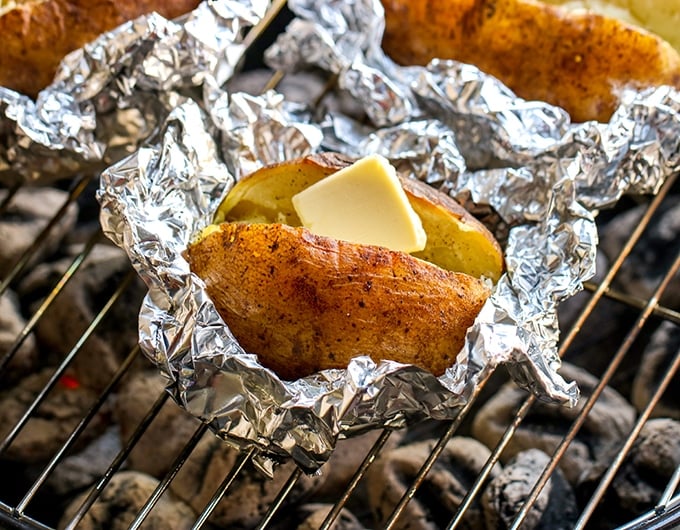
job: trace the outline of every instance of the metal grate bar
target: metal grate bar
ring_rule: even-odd
[[[101,478],[90,491],[90,492],[77,511],[72,520],[65,526],[64,530],[74,530],[87,512],[97,499],[113,476],[119,469],[129,455],[131,451],[146,431],[170,397],[167,392],[162,392],[127,442],[114,459],[109,467]]]
[[[607,288],[604,293],[604,296],[613,300],[624,303],[635,309],[641,310],[645,308],[647,301],[641,298],[627,294],[611,288]],[[680,312],[661,305],[658,305],[653,308],[653,314],[664,319],[680,325]],[[584,287],[590,291],[594,291],[597,289],[597,285],[591,282],[585,282]]]
[[[537,500],[541,492],[563,456],[568,446],[572,442],[585,420],[590,411],[642,329],[645,323],[652,313],[653,308],[675,274],[680,268],[680,254],[678,254],[674,262],[655,291],[644,310],[618,350],[590,396],[566,436],[562,438],[553,456],[528,497],[523,504],[511,528],[518,529],[524,521],[529,512]]]
[[[680,495],[677,495],[669,505],[667,510],[663,513],[668,517],[659,520],[657,512],[653,511],[643,515],[627,524],[621,526],[616,530],[677,530],[678,526],[678,520],[680,520]]]
[[[644,425],[649,418],[654,408],[665,391],[680,366],[680,350],[676,355],[672,364],[668,369],[650,401],[640,415],[633,429],[612,463],[603,476],[596,489],[583,510],[577,522],[574,530],[583,529],[604,495],[606,489],[611,483],[616,473],[627,456]],[[666,506],[677,486],[677,482],[673,485],[674,481],[673,476],[666,490],[668,497],[663,496],[658,506]],[[676,480],[680,479],[680,466],[675,474]]]
[[[261,20],[254,26],[248,32],[243,41],[244,51],[248,50],[269,26],[274,19],[287,3],[287,0],[274,0]]]
[[[535,401],[537,399],[531,394],[524,402],[516,414],[511,424],[506,430],[495,448],[459,506],[447,528],[449,530],[456,528],[460,525],[466,512],[479,494],[491,471],[499,460],[500,456]]]
[[[250,462],[257,452],[256,447],[251,447],[248,451],[241,453],[237,461],[225,478],[192,527],[192,530],[200,530],[207,521],[220,501],[231,486],[243,468]]]
[[[611,283],[635,245],[639,240],[654,214],[658,209],[677,178],[677,174],[673,174],[665,181],[658,194],[653,197],[641,219],[611,265],[608,271],[561,342],[558,353],[561,358],[573,342],[586,320],[590,316],[601,299],[610,287]],[[473,485],[461,503],[448,527],[449,530],[456,528],[462,521],[464,514],[481,491],[483,483],[488,479],[489,473],[531,408],[536,399],[533,395],[529,395],[516,414],[512,422],[505,431]]]
[[[673,496],[680,485],[680,466],[678,466],[674,472],[669,482],[658,503],[655,507],[655,512],[660,514],[664,512],[670,503]],[[678,367],[674,362],[674,373],[677,372]],[[678,359],[676,356],[676,363]]]
[[[68,208],[82,193],[86,188],[90,181],[89,177],[82,176],[76,183],[65,202],[24,253],[7,276],[3,280],[0,284],[0,295],[4,294],[11,283],[24,269],[35,253],[44,242],[51,231],[65,214]]]
[[[6,529],[9,528],[14,528],[22,530],[54,530],[54,529],[27,515],[15,513],[13,508],[1,502],[0,503],[0,528]],[[3,523],[10,525],[9,527],[2,526]]]
[[[491,372],[487,372],[475,387],[467,403],[461,408],[456,417],[434,447],[432,451],[422,466],[409,487],[402,497],[385,524],[385,529],[388,530],[395,527],[397,519],[401,516],[406,506],[414,496],[417,490],[423,482],[437,459],[444,449],[447,443],[456,431],[472,407],[477,397],[491,376]]]
[[[302,470],[297,466],[286,482],[286,483],[277,497],[270,507],[270,508],[256,528],[256,530],[264,530],[272,520],[274,516],[285,500],[285,499],[292,490],[302,474]]]
[[[134,276],[134,272],[130,271],[121,282],[118,288],[93,320],[85,331],[80,337],[73,348],[67,355],[46,384],[36,397],[22,417],[0,444],[0,454],[2,454],[18,435],[29,420],[35,411],[62,376],[75,356],[80,350],[85,342],[97,327],[114,304],[128,286]]]
[[[88,241],[83,249],[75,258],[58,282],[28,321],[17,337],[13,344],[0,360],[0,374],[16,354],[22,345],[53,302],[72,278],[92,250],[97,241],[100,239],[101,233],[96,233]]]
[[[130,530],[135,530],[139,528],[162,495],[188,458],[208,428],[208,424],[202,423],[195,432],[193,436],[185,446],[172,465],[170,470],[159,484],[129,527]]]
[[[274,90],[285,76],[285,72],[278,70],[274,72],[274,73],[260,92],[261,94],[269,90]]]
[[[21,183],[15,183],[12,187],[7,190],[7,194],[0,203],[0,215],[3,215],[7,210],[12,200],[21,187]]]
[[[330,530],[331,526],[340,514],[343,508],[356,488],[368,469],[373,463],[389,438],[393,431],[386,429],[381,434],[377,441],[376,441],[345,489],[341,497],[335,504],[323,522],[319,530]]]
[[[653,196],[651,201],[640,220],[627,240],[612,264],[609,270],[594,292],[584,309],[579,315],[562,342],[560,349],[560,357],[564,354],[582,328],[585,321],[593,311],[596,305],[611,286],[613,279],[620,269],[624,262],[640,239],[652,218],[670,191],[679,174],[674,173],[668,177],[660,189],[657,195]]]
[[[48,477],[63,457],[94,417],[111,393],[130,367],[140,351],[139,345],[132,349],[111,380],[87,413],[72,432],[66,441],[60,448],[41,473],[24,497],[18,504],[16,508],[16,512],[21,513],[25,512],[27,506]]]

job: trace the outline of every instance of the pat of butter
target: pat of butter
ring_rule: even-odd
[[[353,164],[325,178],[292,197],[293,206],[304,227],[313,233],[355,243],[384,246],[392,250],[414,252],[422,250],[426,243],[426,235],[419,217],[412,208],[396,174],[395,168],[381,155],[371,155],[359,160]]]

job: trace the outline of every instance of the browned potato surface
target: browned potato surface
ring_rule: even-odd
[[[488,288],[479,280],[469,275],[447,271],[401,252],[394,252],[381,247],[354,244],[312,234],[306,229],[279,224],[225,223],[187,251],[192,270],[205,281],[208,293],[234,335],[246,351],[257,353],[262,364],[274,370],[281,378],[294,379],[328,368],[345,368],[352,357],[365,354],[376,360],[386,359],[419,365],[439,375],[452,364],[464,341],[465,333],[489,294]]]
[[[0,55],[0,86],[9,88],[33,96],[51,82],[61,59],[73,50],[81,47],[101,34],[141,15],[155,11],[168,18],[174,18],[193,9],[201,0],[0,0],[0,40],[2,44]]]
[[[591,120],[607,121],[618,104],[621,90],[625,87],[640,89],[648,86],[671,85],[680,88],[680,55],[667,42],[649,32],[613,18],[582,10],[575,11],[533,0],[382,0],[386,13],[386,30],[383,45],[388,55],[402,64],[425,64],[434,58],[451,59],[473,64],[498,78],[524,99],[545,101],[563,107],[576,122]]]
[[[377,361],[385,359],[418,365],[438,375],[451,365],[464,342],[465,333],[491,292],[487,283],[477,278],[482,274],[496,281],[504,268],[501,249],[488,231],[453,200],[414,180],[403,183],[411,204],[422,219],[430,245],[419,255],[440,262],[439,266],[408,254],[377,246],[356,244],[316,235],[301,227],[290,198],[306,187],[350,163],[339,155],[317,155],[261,169],[237,184],[226,197],[216,215],[216,224],[205,229],[185,253],[193,272],[204,280],[208,293],[231,330],[245,350],[257,354],[261,363],[287,379],[295,379],[328,368],[343,368],[355,356],[368,355]]]

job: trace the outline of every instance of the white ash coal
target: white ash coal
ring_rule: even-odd
[[[198,512],[205,506],[235,463],[239,453],[221,440],[208,433],[201,440],[170,486],[174,494]],[[210,521],[217,526],[236,529],[255,527],[265,513],[294,468],[294,464],[289,462],[282,465],[271,481],[252,467],[242,472],[228,494],[217,506]],[[131,467],[159,478],[168,471],[176,456],[197,428],[197,420],[172,403],[166,403],[146,434],[131,453],[129,461]],[[132,431],[163,390],[163,381],[159,374],[143,372],[135,375],[120,393],[115,414],[120,419],[123,436]],[[322,479],[320,475],[312,477],[304,475],[298,483],[290,498],[290,503],[295,504],[316,488]]]
[[[22,314],[17,295],[9,289],[0,299],[0,357],[11,349],[20,333],[26,324],[26,320]],[[4,370],[2,380],[0,380],[0,389],[5,388],[12,383],[16,382],[20,377],[27,374],[37,366],[38,355],[35,338],[31,333],[22,343]]]
[[[483,494],[481,502],[483,509],[486,528],[500,530],[510,528],[515,518],[549,461],[549,456],[537,449],[530,449],[517,454],[496,477],[491,480]],[[578,510],[574,493],[561,471],[557,470],[551,477],[522,524],[524,530],[569,530],[577,520]]]
[[[635,420],[635,410],[618,392],[611,388],[605,388],[600,398],[595,404],[576,437],[567,449],[560,467],[570,483],[576,487],[591,467],[609,457],[613,447],[618,448],[620,442],[632,428]],[[577,382],[582,393],[582,397],[578,405],[572,409],[556,407],[539,402],[535,404],[510,441],[502,457],[505,462],[522,451],[530,449],[540,449],[549,454],[553,453],[599,381],[585,370],[565,363],[562,368],[562,374]],[[474,419],[473,432],[475,437],[490,447],[494,447],[512,421],[517,411],[526,398],[526,394],[509,382],[484,405]]]
[[[144,435],[135,446],[128,457],[128,463],[130,467],[158,478],[162,477],[168,470],[176,456],[191,437],[198,425],[197,421],[186,412],[169,401],[162,408]],[[163,378],[154,370],[147,369],[133,375],[123,383],[118,393],[114,410],[114,417],[120,427],[122,439],[127,440],[162,393],[165,385]]]
[[[314,503],[301,506],[298,512],[299,516],[303,518],[301,522],[291,521],[287,521],[287,528],[295,527],[298,530],[316,530],[320,528],[325,519],[333,507],[333,504]],[[352,513],[344,508],[337,519],[331,527],[331,530],[368,530]]]
[[[40,233],[67,200],[68,193],[57,189],[49,188],[32,188],[30,189],[20,189],[13,198],[6,212],[0,219],[0,278],[4,278],[12,269],[18,260],[33,243]],[[52,255],[59,247],[61,241],[75,226],[78,213],[78,208],[75,203],[71,203],[63,216],[49,233],[37,252],[29,263],[30,265],[38,263]],[[4,190],[0,190],[0,203],[8,193]]]
[[[656,329],[643,353],[641,366],[634,379],[632,389],[632,402],[638,411],[642,411],[648,404],[654,392],[669,369],[674,359],[680,350],[680,326],[669,322],[664,322]],[[666,417],[680,420],[680,402],[678,398],[680,394],[680,374],[676,374],[671,381],[669,387],[653,410],[652,417]]]
[[[238,530],[255,528],[263,517],[295,468],[291,460],[280,465],[272,480],[268,479],[252,465],[247,465],[240,474],[226,496],[218,504],[210,519],[216,527]],[[239,453],[216,437],[208,434],[200,442],[171,485],[171,490],[196,510],[200,511],[205,507],[225,477],[235,464]],[[288,510],[294,510],[304,500],[309,498],[322,479],[317,476],[303,475],[297,482],[278,515],[284,520],[288,519]]]
[[[665,418],[659,418],[650,421],[644,427],[632,450],[614,481],[610,493],[617,499],[614,504],[623,508],[625,515],[632,517],[639,513],[652,509],[655,505],[673,473],[680,464],[680,422]]]
[[[109,427],[82,450],[65,458],[50,476],[47,484],[51,491],[61,498],[67,498],[75,492],[82,491],[98,480],[103,475],[122,447],[122,441],[119,427],[114,425]]]
[[[3,458],[22,463],[37,463],[46,462],[64,443],[96,398],[95,391],[80,384],[71,375],[65,375],[56,386],[50,396],[35,412],[32,419],[3,454]],[[23,378],[18,385],[0,394],[0,440],[4,438],[19,420],[35,397],[53,375],[53,369],[45,368],[35,373]],[[79,441],[80,448],[104,430],[109,412],[106,405],[95,418]]]
[[[418,530],[435,530],[446,526],[451,519],[491,453],[487,447],[472,438],[462,437],[455,437],[448,441],[442,454],[412,501],[407,505],[405,514],[398,522],[396,528]],[[408,444],[383,453],[369,471],[367,478],[369,501],[378,521],[384,523],[408,488],[435,445],[437,440],[427,440]],[[466,530],[484,528],[483,516],[480,504],[476,502],[467,511],[461,527]],[[501,465],[495,465],[489,477],[496,477],[501,471]]]
[[[618,471],[611,485],[607,490],[593,520],[593,528],[602,530],[622,525],[639,515],[653,509],[660,498],[673,473],[680,464],[680,421],[666,418],[656,418],[645,424],[631,451]],[[594,469],[584,484],[583,492],[589,493],[598,483],[604,469]]]
[[[78,528],[85,530],[99,530],[103,528],[110,530],[123,530],[128,528],[158,484],[157,480],[143,473],[132,471],[125,471],[115,474],[110,483],[79,524]],[[159,501],[158,508],[150,514],[145,523],[145,528],[154,529],[172,529],[181,530],[190,528],[196,516],[190,507],[170,493],[163,496]],[[73,517],[88,493],[84,493],[73,501],[66,510],[59,528],[64,528]]]
[[[106,302],[119,286],[130,269],[129,262],[123,252],[111,245],[97,244],[86,258],[77,273],[68,283],[62,292],[49,307],[36,327],[36,334],[41,347],[60,359],[68,353]],[[103,388],[116,372],[121,361],[137,343],[136,315],[145,291],[142,282],[135,277],[132,285],[128,287],[90,338],[85,342],[71,367],[81,384],[97,389]],[[18,291],[23,300],[39,298],[32,306],[33,310],[41,301],[41,295],[49,292],[71,264],[76,251],[81,251],[80,246],[67,248],[69,255],[56,261],[37,265],[21,282]]]
[[[381,431],[370,431],[362,435],[348,439],[339,440],[331,457],[325,465],[320,469],[321,483],[315,491],[315,497],[323,500],[332,501],[340,497],[346,488],[363,459],[373,446],[381,434]],[[361,491],[357,496],[359,500],[354,504],[350,503],[349,507],[359,514],[368,514],[370,510],[365,501],[368,496],[369,484],[360,484]],[[382,447],[382,454],[397,447],[403,441],[404,433],[403,429],[392,432],[389,438]]]
[[[644,298],[650,297],[663,275],[668,269],[680,249],[680,195],[671,195],[653,216],[644,236],[626,260],[615,280],[614,285],[629,294]],[[610,260],[613,260],[640,221],[645,211],[645,204],[616,215],[602,230],[600,247]],[[661,304],[676,309],[680,309],[680,279],[677,275],[661,298]]]

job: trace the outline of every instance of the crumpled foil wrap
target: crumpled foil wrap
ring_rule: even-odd
[[[557,303],[577,292],[593,273],[597,240],[594,215],[626,193],[654,193],[680,163],[680,93],[669,88],[630,93],[609,123],[571,124],[565,111],[540,102],[524,102],[497,81],[472,66],[437,60],[425,67],[399,67],[379,49],[384,25],[382,7],[374,0],[289,1],[296,18],[265,55],[271,67],[289,72],[312,66],[337,76],[339,90],[363,106],[367,119],[361,123],[338,113],[323,116],[272,91],[257,97],[222,89],[243,51],[242,30],[260,20],[266,6],[254,0],[206,2],[184,20],[169,22],[150,15],[124,26],[68,57],[54,84],[34,103],[0,88],[0,139],[0,172],[35,180],[82,169],[93,160],[104,165],[125,152],[129,155],[102,172],[99,194],[104,234],[125,250],[149,289],[139,315],[142,350],[168,378],[168,388],[175,400],[229,442],[241,447],[256,446],[266,458],[291,457],[306,471],[316,471],[329,457],[337,439],[378,427],[399,427],[419,418],[451,419],[478,383],[500,364],[505,364],[517,382],[545,400],[574,406],[579,390],[559,376]],[[329,370],[295,381],[283,381],[240,348],[182,255],[189,241],[211,221],[215,209],[234,182],[260,166],[322,150],[336,150],[355,157],[379,151],[403,173],[423,180],[490,216],[503,231],[507,271],[477,318],[454,365],[440,378],[413,366],[358,357],[342,370]],[[134,135],[119,132],[130,121],[138,127]]]
[[[68,177],[80,172],[101,169],[134,152],[141,143],[153,141],[170,110],[189,97],[201,97],[202,86],[219,85],[231,76],[244,51],[243,36],[245,30],[259,22],[269,6],[268,0],[250,0],[246,2],[217,1],[201,3],[194,11],[175,21],[168,20],[155,13],[130,21],[64,58],[51,85],[42,90],[35,101],[14,91],[0,87],[0,182],[5,184],[24,183],[44,183]]]

